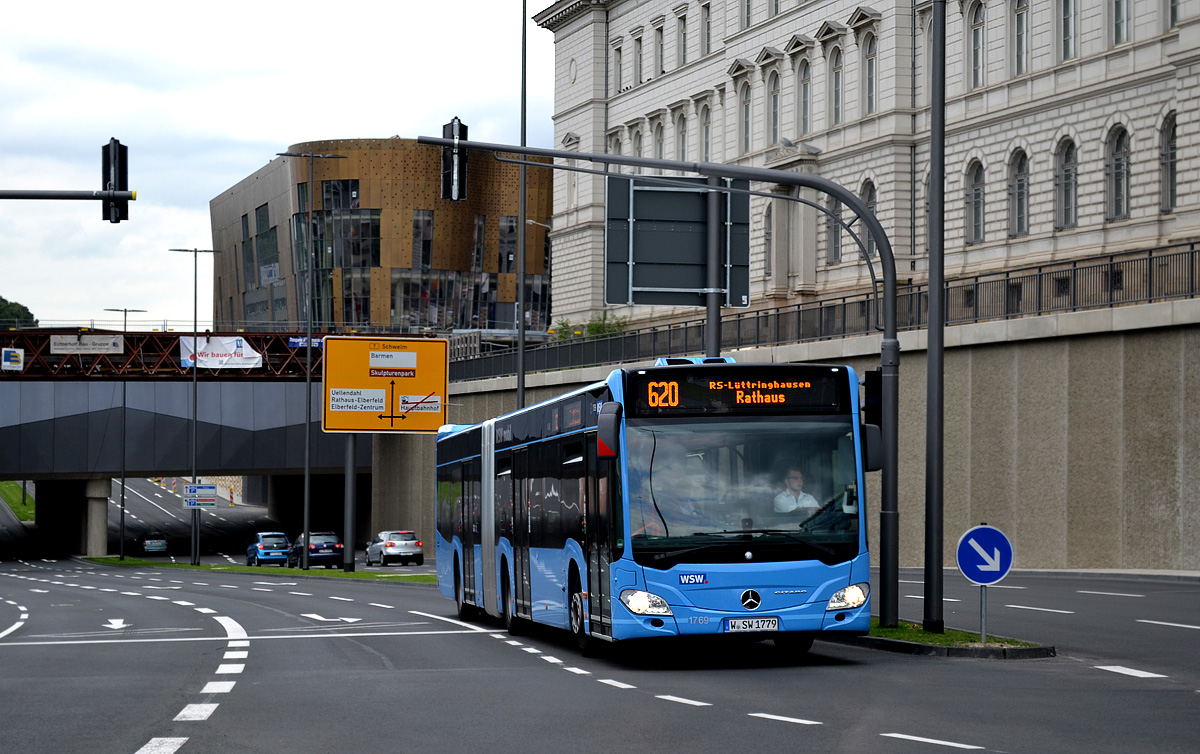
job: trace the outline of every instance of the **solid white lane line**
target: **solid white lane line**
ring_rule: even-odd
[[[1052,609],[1019,605],[1005,605],[1005,607],[1016,609],[1063,614],[1074,614],[1074,611]]]
[[[14,632],[20,628],[25,621],[23,620],[19,620],[2,632],[0,632],[0,639]]]
[[[234,681],[214,681],[206,684],[201,693],[205,694],[230,693],[236,684]]]
[[[174,721],[203,721],[208,719],[218,707],[218,704],[207,704],[187,704],[180,713],[175,716]]]
[[[670,695],[656,695],[656,698],[664,700],[691,706],[702,707],[713,706],[709,703],[707,703]]]
[[[220,664],[215,672],[217,674],[241,674],[244,670],[245,664],[240,664],[232,663],[230,664]]]
[[[235,619],[225,616],[216,616],[214,619],[225,628],[227,637],[232,640],[246,640],[248,636],[245,630]]]
[[[441,616],[431,614],[417,611],[408,611],[412,614],[427,618],[438,620],[480,633],[488,633],[488,630],[477,626]]]
[[[765,713],[749,713],[748,716],[796,724],[809,725],[821,725],[821,722],[781,716]]]
[[[1099,591],[1077,590],[1077,593],[1082,594],[1122,597],[1139,598],[1144,598],[1144,595],[1140,594],[1106,592]]]
[[[879,734],[884,737],[888,737],[956,748],[965,749],[980,750],[984,747],[965,744],[941,740],[894,733]]]
[[[1192,625],[1176,623],[1140,619],[1136,622],[1147,624],[1181,628],[1196,630],[1200,630],[1200,625]]]
[[[135,752],[135,754],[173,754],[187,742],[187,737],[165,737],[161,738],[153,738],[146,744]]]
[[[1143,671],[1121,666],[1094,666],[1095,668],[1107,671],[1130,676],[1140,678],[1164,678],[1169,676]]]
[[[599,682],[619,689],[635,689],[636,686],[610,679],[599,679]]]

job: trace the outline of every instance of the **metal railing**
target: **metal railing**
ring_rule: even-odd
[[[1012,269],[946,280],[946,324],[959,324],[1145,303],[1178,298],[1195,298],[1200,292],[1200,253],[1195,242]],[[769,309],[722,315],[721,350],[778,345],[859,336],[874,333],[881,323],[875,296],[865,293]],[[677,323],[634,329],[615,335],[554,341],[526,349],[526,372],[535,372],[642,361],[660,357],[703,354],[706,319],[698,318]],[[516,368],[516,349],[504,349],[450,362],[450,381],[461,381],[513,375]],[[904,331],[924,328],[928,319],[928,289],[927,285],[902,286],[897,297],[897,328]]]

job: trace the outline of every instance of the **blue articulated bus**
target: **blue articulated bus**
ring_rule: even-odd
[[[585,653],[602,643],[654,637],[731,634],[770,640],[788,652],[804,652],[824,632],[866,633],[870,623],[869,561],[863,500],[864,472],[878,469],[879,429],[860,420],[858,375],[847,366],[713,363],[714,359],[668,359],[652,367],[615,370],[603,381],[477,425],[447,425],[438,432],[436,553],[439,588],[465,618],[482,609],[516,632],[526,620],[569,630]]]

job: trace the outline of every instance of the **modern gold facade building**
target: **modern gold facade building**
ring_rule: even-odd
[[[292,145],[287,152],[318,157],[280,156],[210,201],[214,258],[214,320],[216,329],[303,331],[306,320],[307,259],[314,257],[312,324],[317,331],[336,329],[406,333],[449,333],[455,330],[513,331],[516,327],[519,168],[483,153],[469,153],[467,199],[458,202],[440,198],[441,150],[405,138],[314,141]],[[525,321],[530,332],[544,331],[548,326],[550,256],[547,229],[552,210],[552,179],[550,170],[531,169],[527,171]],[[310,169],[316,192],[310,192]]]

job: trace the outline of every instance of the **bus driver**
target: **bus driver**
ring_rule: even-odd
[[[774,498],[774,512],[779,513],[788,513],[795,512],[811,514],[816,512],[819,507],[817,500],[811,495],[803,491],[804,477],[798,466],[788,466],[784,479],[785,489]]]

